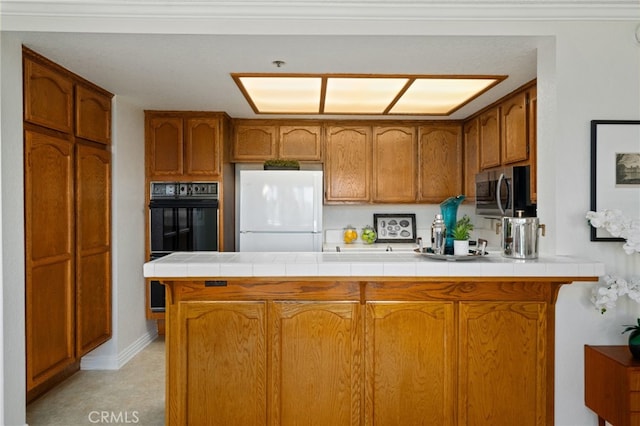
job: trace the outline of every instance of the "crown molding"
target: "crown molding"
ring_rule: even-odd
[[[230,22],[280,22],[337,21],[341,22],[356,21],[514,21],[621,20],[640,20],[640,3],[636,0],[613,0],[607,1],[569,0],[465,0],[433,1],[429,0],[399,1],[378,0],[360,1],[352,0],[330,1],[233,1],[201,0],[189,1],[171,0],[167,1],[149,0],[130,1],[126,0],[66,0],[2,0],[0,4],[1,28],[5,31],[38,31],[141,32],[156,27],[158,32],[171,32],[182,25],[226,23],[222,27],[228,27]],[[201,25],[195,29],[200,32],[207,25]]]

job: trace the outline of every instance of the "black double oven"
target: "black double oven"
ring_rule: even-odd
[[[219,187],[217,182],[152,182],[150,190],[150,202],[149,206],[150,218],[150,259],[154,260],[174,252],[183,251],[218,251],[219,219],[219,202],[218,191]],[[165,290],[163,285],[156,281],[152,281],[150,287],[150,308],[152,312],[165,312]]]

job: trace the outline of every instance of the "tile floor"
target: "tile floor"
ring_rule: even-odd
[[[27,425],[32,426],[78,426],[98,424],[160,426],[164,425],[165,366],[164,338],[160,336],[118,371],[80,371],[43,396],[27,406]]]

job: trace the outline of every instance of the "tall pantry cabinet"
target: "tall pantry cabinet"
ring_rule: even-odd
[[[23,47],[25,228],[26,328],[26,342],[27,402],[32,400],[77,370],[82,356],[111,337],[111,159],[109,147],[111,136],[111,94],[30,50]]]

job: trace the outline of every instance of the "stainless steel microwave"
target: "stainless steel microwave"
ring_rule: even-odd
[[[476,215],[493,218],[505,217],[514,217],[519,210],[523,211],[523,217],[536,217],[536,204],[531,202],[530,193],[530,166],[511,166],[507,167],[487,170],[476,175]]]

